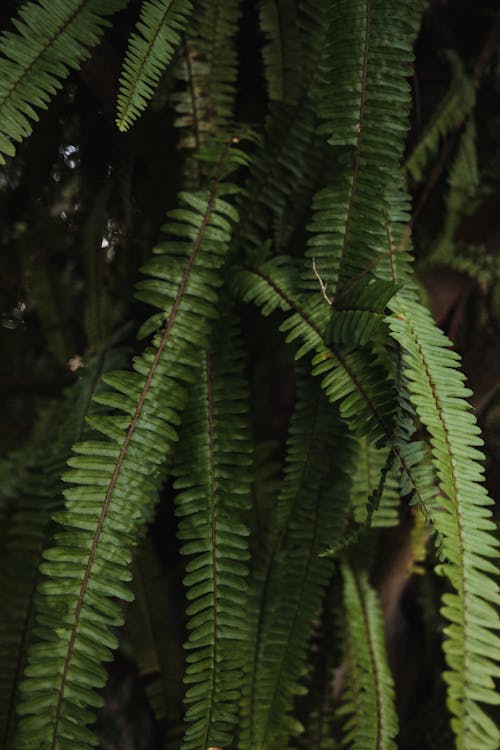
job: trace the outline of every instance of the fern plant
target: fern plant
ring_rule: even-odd
[[[33,2],[9,9],[0,52],[0,154],[5,164],[0,190],[0,211],[10,218],[0,240],[10,250],[1,276],[6,357],[15,376],[1,439],[7,453],[0,463],[0,562],[5,610],[0,621],[0,747],[4,750],[77,750],[108,745],[113,725],[141,750],[281,750],[285,748],[411,750],[419,717],[440,715],[425,747],[492,750],[499,748],[498,536],[486,487],[483,445],[456,349],[429,313],[417,268],[446,263],[467,273],[468,248],[482,245],[459,237],[477,204],[498,193],[480,141],[481,87],[499,86],[493,61],[499,36],[490,33],[477,61],[467,59],[469,48],[445,51],[454,73],[443,101],[420,129],[413,114],[410,78],[418,79],[419,51],[439,11],[416,0],[266,0],[254,4],[217,0]],[[449,186],[439,229],[419,215],[440,178]],[[130,708],[123,706],[107,685],[134,685]],[[403,629],[407,651],[421,653],[415,665],[398,650]],[[500,155],[497,134],[486,133],[485,144]],[[31,387],[23,398],[15,395],[25,380]],[[495,295],[494,277],[480,278]]]

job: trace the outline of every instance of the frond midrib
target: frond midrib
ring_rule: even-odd
[[[178,311],[192,267],[206,231],[215,202],[223,163],[230,144],[226,144],[220,158],[204,215],[187,261],[169,318],[140,395],[136,409],[119,453],[99,518],[96,530],[94,534],[75,609],[74,618],[60,682],[57,692],[57,697],[51,745],[51,750],[55,750],[56,746],[60,718],[68,670],[71,663],[81,613],[96,551],[113,494],[114,488],[127,453],[129,444],[138,422],[153,378],[166,345]]]
[[[123,104],[119,104],[122,112],[121,116],[117,120],[118,127],[122,129],[128,118],[128,113],[131,107],[131,103],[135,93],[138,82],[140,80],[150,53],[155,44],[162,29],[163,24],[172,7],[176,0],[170,0],[161,17],[161,20],[158,24],[156,30],[147,46],[146,50],[143,55],[139,66],[134,76],[133,81],[128,81],[128,94]]]
[[[268,737],[273,716],[272,710],[275,703],[282,680],[282,673],[288,657],[290,643],[293,635],[295,626],[302,610],[301,605],[307,586],[309,573],[312,562],[317,557],[313,553],[318,535],[320,514],[319,509],[320,502],[316,502],[314,508],[315,512],[312,538],[309,545],[306,564],[304,568],[298,597],[295,603],[293,617],[288,628],[287,638],[284,644],[282,644],[282,651],[278,669],[276,673],[276,678],[274,682],[274,687],[269,705],[267,721],[265,726],[264,737]]]
[[[211,530],[211,551],[213,586],[213,618],[214,640],[212,651],[212,667],[211,671],[208,706],[208,712],[204,737],[203,746],[208,748],[209,737],[212,726],[212,721],[215,705],[218,645],[218,608],[217,604],[218,592],[217,547],[217,515],[215,461],[214,430],[214,415],[212,385],[212,376],[211,355],[208,349],[205,353],[205,365],[207,420],[209,455],[209,481],[210,485],[209,500],[209,507]]]
[[[353,567],[352,573],[356,590],[360,604],[361,612],[364,625],[364,630],[367,642],[371,665],[371,674],[373,678],[375,695],[377,732],[376,739],[376,750],[384,750],[382,744],[382,715],[380,678],[378,668],[372,637],[369,618],[366,606],[365,598],[362,593],[359,579],[355,569]]]
[[[250,748],[254,747],[255,727],[254,718],[255,714],[256,692],[258,672],[257,668],[258,662],[258,658],[261,648],[262,628],[264,620],[263,615],[265,608],[265,604],[271,580],[275,557],[279,550],[279,546],[283,536],[284,532],[288,526],[288,521],[279,532],[279,537],[275,539],[267,567],[265,580],[263,586],[256,633],[251,687],[249,716],[250,718],[250,728],[249,732]],[[309,432],[309,436],[301,467],[301,473],[294,496],[294,502],[290,505],[287,516],[289,521],[292,514],[305,479],[309,460],[316,437],[319,425],[320,408],[322,401],[322,397],[319,393],[313,423],[313,429]]]
[[[366,0],[366,10],[365,33],[361,79],[360,106],[357,126],[356,127],[356,152],[347,208],[346,220],[339,260],[335,292],[332,302],[335,302],[339,291],[345,257],[350,234],[355,196],[356,196],[357,186],[361,157],[361,150],[366,99],[366,92],[367,74],[371,27],[371,4],[372,0]]]

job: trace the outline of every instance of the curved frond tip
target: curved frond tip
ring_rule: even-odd
[[[141,15],[134,32],[130,37],[121,75],[118,99],[116,123],[120,131],[128,130],[144,109],[153,95],[161,76],[170,62],[181,39],[181,34],[186,27],[192,8],[191,0],[148,0],[142,5]]]

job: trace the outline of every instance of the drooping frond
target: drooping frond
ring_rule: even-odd
[[[385,368],[370,352],[352,347],[326,345],[324,333],[330,309],[318,291],[316,298],[310,296],[305,299],[296,293],[298,277],[293,267],[282,259],[273,259],[253,268],[247,267],[237,274],[237,283],[245,300],[255,302],[265,315],[277,309],[291,313],[279,327],[286,335],[287,342],[299,341],[301,345],[295,357],[312,355],[312,371],[314,375],[322,375],[322,385],[329,400],[333,403],[339,402],[341,416],[349,421],[352,430],[359,435],[369,435],[373,441],[386,442],[391,437],[393,412],[395,407],[392,386]]]
[[[287,103],[293,103],[297,96],[301,72],[296,63],[301,51],[296,0],[260,0],[260,22],[261,28],[267,41],[262,52],[264,61],[269,100]]]
[[[15,152],[14,142],[20,142],[31,132],[32,122],[38,119],[37,109],[46,109],[51,98],[61,86],[61,81],[68,76],[70,69],[78,69],[89,54],[90,49],[96,45],[108,23],[106,18],[126,6],[128,0],[40,0],[22,5],[14,22],[17,31],[3,31],[0,38],[0,164],[5,163],[5,156],[13,156]]]
[[[181,679],[185,665],[184,655],[181,647],[182,629],[176,615],[180,604],[173,593],[171,580],[166,576],[151,542],[146,539],[133,566],[133,581],[134,601],[128,606],[125,616],[126,628],[131,637],[135,658],[150,704],[155,716],[160,722],[164,731],[164,750],[179,750],[182,737],[183,693]]]
[[[409,103],[409,87],[406,79],[409,74],[416,23],[413,0],[409,0],[396,4],[387,0],[337,0],[331,4],[331,27],[323,84],[316,97],[316,108],[321,122],[319,130],[328,138],[334,163],[331,178],[325,188],[317,194],[313,203],[313,218],[307,258],[316,258],[320,272],[328,280],[332,301],[361,274],[365,274],[385,250],[387,243],[385,221],[387,210],[386,192],[392,187],[402,154],[407,126]]]
[[[396,738],[398,731],[398,722],[394,704],[394,686],[386,655],[384,626],[377,594],[370,586],[367,572],[358,565],[343,561],[342,572],[344,582],[345,638],[347,677],[342,712],[346,714],[344,745],[352,750],[396,750]]]
[[[174,125],[182,130],[179,146],[198,151],[215,134],[225,131],[232,125],[234,118],[234,103],[236,90],[237,58],[235,47],[235,36],[237,32],[240,10],[240,0],[200,0],[196,6],[196,12],[187,30],[177,70],[177,76],[182,82],[183,90],[173,96],[177,117]]]
[[[47,408],[35,432],[38,442],[34,451],[35,459],[23,478],[23,489],[16,497],[9,524],[0,580],[0,594],[3,605],[0,623],[0,747],[4,750],[12,747],[12,740],[17,722],[16,709],[19,683],[26,663],[26,655],[32,636],[31,632],[34,621],[35,592],[40,578],[39,566],[42,561],[42,553],[52,532],[51,515],[63,505],[60,475],[70,452],[72,443],[83,434],[85,419],[91,408],[92,398],[102,373],[123,363],[124,357],[121,351],[110,351],[90,358],[82,369],[80,378],[69,390],[62,404],[57,400]],[[50,442],[46,441],[46,430],[56,424],[60,427]]]
[[[187,609],[189,637],[185,645],[188,652],[185,681],[188,685],[186,718],[187,726],[182,750],[205,750],[210,747],[225,747],[230,745],[236,725],[243,664],[243,641],[248,613],[246,599],[250,497],[250,467],[252,463],[246,416],[247,402],[246,386],[241,376],[242,359],[240,346],[233,322],[226,315],[215,331],[211,350],[202,350],[198,379],[191,390],[176,463],[174,487],[180,491],[177,497],[177,513],[181,518],[177,537],[182,541],[181,552],[189,557],[184,580],[189,604]]]
[[[276,516],[269,521],[276,528],[274,544],[262,558],[251,579],[251,599],[255,611],[250,625],[249,652],[243,692],[244,708],[240,746],[244,750],[256,747],[276,750],[285,746],[290,735],[299,729],[287,716],[292,707],[294,697],[301,689],[299,682],[303,671],[314,615],[318,609],[333,567],[333,560],[318,556],[321,551],[343,533],[347,508],[349,484],[349,468],[352,455],[352,442],[339,422],[335,409],[329,407],[323,395],[310,381],[304,379],[299,382],[298,400],[291,425],[283,484],[277,501]],[[324,461],[325,452],[329,457],[328,463]]]
[[[491,502],[481,481],[484,471],[481,463],[483,456],[479,449],[482,444],[478,427],[465,399],[470,393],[463,383],[464,377],[457,368],[459,357],[450,348],[450,342],[434,324],[429,312],[411,300],[398,301],[397,296],[390,304],[394,312],[390,322],[392,334],[402,347],[409,392],[419,418],[431,435],[432,453],[438,476],[441,493],[439,507],[430,509],[435,527],[442,537],[442,563],[438,569],[449,579],[454,591],[443,595],[442,613],[449,623],[445,629],[444,651],[448,669],[444,676],[448,686],[448,705],[453,717],[452,724],[460,750],[498,747],[500,736],[498,729],[479,704],[484,703],[497,705],[500,701],[494,682],[499,675],[500,638],[493,632],[499,628],[496,607],[500,602],[498,587],[489,575],[497,573],[497,566],[490,560],[499,556],[498,541],[494,535],[495,526],[488,507]]]
[[[136,31],[130,36],[121,75],[117,109],[117,125],[120,131],[127,131],[146,107],[154,92],[162,74],[169,64],[181,40],[181,35],[187,25],[192,9],[191,0],[146,0],[142,5],[140,18],[137,24]]]
[[[441,101],[429,123],[405,164],[406,169],[415,181],[419,183],[423,180],[430,161],[436,154],[444,138],[451,132],[457,129],[474,108],[476,99],[474,83],[467,74],[459,57],[450,50],[448,57],[452,72],[452,77],[448,91]]]
[[[122,623],[122,611],[115,599],[130,600],[130,562],[141,528],[150,517],[156,499],[161,466],[177,440],[177,427],[185,401],[185,385],[191,381],[198,363],[199,350],[205,343],[215,316],[220,267],[227,252],[232,221],[237,218],[233,207],[219,195],[232,188],[221,182],[221,174],[231,160],[228,144],[224,149],[209,192],[181,194],[181,208],[172,211],[164,230],[167,240],[155,249],[156,257],[143,268],[150,278],[139,285],[141,297],[161,310],[146,325],[143,332],[155,330],[151,346],[134,359],[132,371],[108,374],[104,380],[112,389],[95,400],[115,411],[111,415],[90,417],[89,424],[104,437],[76,444],[65,479],[74,485],[65,491],[65,509],[54,517],[63,528],[55,534],[55,544],[45,552],[36,633],[40,641],[30,649],[20,710],[23,716],[18,748],[32,747],[35,740],[39,748],[78,750],[95,745],[95,737],[86,726],[94,721],[94,708],[103,702],[95,689],[103,685],[107,676],[100,662],[110,659],[117,640],[110,629]]]
[[[308,0],[299,4],[297,22],[300,33],[300,51],[302,63],[299,71],[294,60],[292,64],[300,78],[293,84],[299,88],[293,104],[287,101],[272,101],[269,108],[264,134],[252,159],[246,191],[245,209],[242,213],[240,225],[235,232],[235,244],[243,246],[245,255],[253,259],[270,234],[274,234],[274,252],[278,253],[285,249],[294,233],[306,218],[311,196],[318,184],[324,180],[324,145],[317,133],[317,122],[312,101],[314,92],[322,73],[322,64],[325,46],[328,36],[327,9],[325,0]],[[291,35],[295,39],[295,29]]]

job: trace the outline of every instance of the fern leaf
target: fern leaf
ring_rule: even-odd
[[[122,623],[122,612],[115,599],[130,600],[130,562],[141,528],[149,520],[156,499],[161,466],[177,440],[177,427],[185,401],[185,385],[191,381],[197,365],[199,351],[210,331],[210,320],[214,318],[220,267],[227,253],[231,224],[236,218],[234,208],[218,195],[224,191],[220,178],[229,145],[224,151],[209,193],[182,195],[183,208],[170,213],[171,220],[164,229],[168,241],[154,250],[158,256],[143,269],[152,277],[140,285],[140,295],[161,309],[144,328],[149,332],[163,326],[141,356],[134,358],[133,371],[108,374],[105,379],[113,390],[95,399],[116,412],[108,416],[91,417],[88,422],[105,438],[76,444],[65,479],[74,485],[65,491],[66,509],[54,517],[63,527],[55,536],[55,545],[46,551],[43,571],[47,578],[41,583],[37,634],[40,640],[30,651],[20,711],[24,717],[20,727],[19,748],[32,747],[35,741],[40,748],[79,750],[95,744],[94,734],[86,727],[94,720],[94,709],[103,702],[96,691],[107,679],[100,662],[109,660],[118,642],[110,629]]]
[[[89,50],[97,44],[107,24],[106,18],[126,6],[128,0],[40,0],[24,4],[13,22],[17,31],[4,31],[0,36],[0,47],[2,54],[0,61],[0,164],[5,163],[5,156],[13,156],[15,152],[13,141],[19,142],[31,133],[32,122],[38,119],[37,109],[46,109],[51,98],[61,86],[61,81],[68,76],[70,69],[78,69],[89,55]]]
[[[286,715],[292,708],[294,695],[300,692],[299,681],[304,667],[314,614],[318,609],[333,568],[333,560],[318,555],[324,548],[343,533],[347,508],[349,477],[347,472],[352,456],[352,444],[340,423],[335,409],[328,408],[324,398],[310,382],[302,381],[299,388],[298,401],[291,426],[284,482],[278,501],[277,515],[273,522],[285,534],[285,543],[281,552],[279,535],[274,550],[265,562],[265,575],[255,581],[261,598],[258,614],[253,624],[252,641],[256,646],[256,665],[250,659],[246,690],[250,687],[249,704],[254,711],[245,717],[241,748],[256,747],[276,750],[285,746],[292,727]],[[266,617],[266,601],[272,604],[272,609]],[[328,465],[324,460],[324,451],[332,457]],[[304,455],[304,435],[307,441]]]
[[[497,747],[500,740],[498,729],[479,704],[484,702],[497,705],[500,701],[493,682],[499,674],[500,641],[493,631],[498,630],[498,618],[494,607],[500,603],[499,589],[489,575],[497,572],[497,568],[489,559],[499,557],[497,538],[492,534],[495,528],[488,505],[492,504],[481,481],[484,471],[480,463],[483,457],[479,449],[482,444],[475,420],[468,407],[466,399],[470,392],[463,384],[464,376],[457,370],[459,356],[450,350],[450,342],[434,324],[428,311],[415,302],[396,299],[390,303],[395,313],[390,320],[392,335],[401,344],[411,398],[420,419],[431,435],[432,452],[438,475],[441,493],[441,510],[431,508],[433,522],[442,539],[442,553],[445,560],[438,569],[450,580],[454,593],[444,593],[442,612],[450,624],[445,628],[444,651],[448,668],[445,677],[448,687],[448,705],[452,714],[452,725],[460,750]]]
[[[345,746],[353,750],[397,750],[395,740],[398,730],[398,723],[394,703],[394,684],[387,661],[383,621],[377,596],[369,584],[366,571],[355,567],[344,561],[342,565],[342,572],[344,583],[344,600],[346,627],[347,688],[344,694],[344,704],[341,711],[349,716],[344,724],[345,736]]]
[[[327,136],[335,163],[331,182],[315,197],[313,221],[310,228],[313,233],[307,252],[308,258],[315,257],[330,285],[333,303],[342,290],[370,268],[386,244],[385,214],[387,210],[386,195],[398,171],[403,150],[409,107],[409,87],[406,79],[409,74],[416,23],[413,0],[407,0],[396,5],[392,2],[380,0],[337,0],[331,4],[331,25],[330,42],[323,86],[317,96],[317,109],[321,122],[319,130]]]
[[[211,350],[204,352],[198,381],[191,390],[176,468],[177,512],[181,519],[178,536],[182,543],[181,552],[190,556],[184,581],[187,588],[189,637],[185,645],[188,651],[185,681],[189,686],[186,696],[188,724],[182,750],[204,750],[209,747],[224,747],[230,745],[236,723],[243,662],[242,647],[246,615],[246,586],[249,530],[247,524],[250,507],[250,472],[251,458],[245,413],[247,409],[246,388],[240,374],[242,367],[240,347],[233,325],[226,320],[216,329]]]
[[[181,34],[186,27],[192,8],[191,0],[147,0],[142,5],[140,18],[135,32],[130,36],[121,74],[117,111],[117,125],[120,131],[127,131],[146,107],[153,94],[162,74],[170,62],[181,40]]]
[[[174,124],[182,130],[179,146],[198,151],[213,135],[227,130],[233,124],[237,69],[237,59],[235,47],[235,36],[237,32],[240,9],[240,0],[201,0],[197,4],[195,17],[188,30],[177,70],[177,77],[183,82],[183,90],[173,96],[177,117]],[[198,167],[198,184],[201,171]]]
[[[16,711],[19,684],[26,661],[26,655],[32,636],[35,590],[40,579],[39,568],[42,558],[42,553],[52,531],[51,514],[63,505],[60,475],[73,443],[83,433],[85,420],[91,406],[91,398],[97,387],[101,373],[122,363],[124,358],[123,353],[117,350],[89,358],[81,372],[79,380],[68,390],[63,403],[57,402],[50,405],[36,429],[34,437],[38,442],[34,452],[36,458],[23,480],[23,490],[16,499],[8,530],[8,535],[2,567],[4,573],[0,580],[0,595],[4,604],[0,627],[0,725],[1,729],[0,746],[5,749],[10,748],[17,720]],[[54,424],[60,425],[52,440],[47,443],[46,436],[48,427],[54,434]]]
[[[368,435],[376,442],[387,442],[391,436],[394,405],[394,395],[385,368],[368,352],[348,347],[335,347],[326,345],[323,332],[326,326],[329,309],[320,294],[304,301],[297,294],[298,276],[291,265],[281,258],[263,263],[258,269],[249,267],[238,274],[237,282],[246,301],[254,301],[263,309],[264,315],[278,309],[293,313],[281,324],[281,330],[286,333],[286,342],[293,342],[298,339],[301,343],[296,358],[312,353],[312,374],[323,376],[322,385],[329,400],[333,403],[339,402],[341,416],[349,422],[354,432],[359,435]]]
[[[390,282],[365,277],[355,287],[344,294],[332,310],[331,317],[326,329],[325,336],[327,343],[335,345],[346,344],[361,346],[374,345],[376,341],[385,338],[385,312],[387,304],[396,292],[398,287]]]

